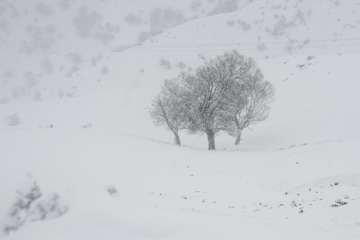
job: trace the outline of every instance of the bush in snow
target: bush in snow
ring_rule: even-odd
[[[63,10],[68,10],[70,7],[70,0],[61,0],[59,3],[60,8]]]
[[[88,123],[81,126],[83,128],[92,128],[93,126],[94,125],[90,122],[88,122]]]
[[[171,8],[164,9],[158,8],[154,9],[153,9],[151,13],[150,20],[151,29],[156,31],[161,30],[162,30],[182,24],[182,23],[186,22],[186,18],[184,17],[183,12],[179,10],[175,10]]]
[[[167,70],[173,69],[172,68],[170,61],[166,59],[163,58],[159,60],[159,62],[160,66]]]
[[[110,71],[109,70],[106,66],[103,66],[101,69],[101,73],[105,75],[106,74]]]
[[[218,14],[232,12],[237,10],[238,8],[238,0],[222,0],[224,1],[219,1],[217,6],[209,13],[209,15],[213,15]]]
[[[200,0],[194,0],[191,5],[191,10],[195,12],[200,8],[202,4]]]
[[[118,189],[114,186],[110,186],[106,188],[107,191],[109,195],[113,197],[118,195]]]
[[[29,34],[31,41],[23,43],[23,49],[28,53],[33,53],[39,51],[39,50],[45,52],[49,50],[52,46],[54,46],[58,38],[59,34],[54,24],[49,24],[45,26],[28,25],[27,29],[27,33]]]
[[[41,199],[35,203],[28,213],[28,221],[31,222],[42,220],[49,219],[57,218],[63,215],[68,211],[68,207],[64,205],[61,203],[61,199],[59,195],[54,193],[44,200]]]
[[[74,85],[72,88],[67,90],[61,89],[58,90],[58,96],[61,98],[65,97],[67,98],[71,98],[75,96],[77,89],[76,85],[75,87]]]
[[[187,66],[184,62],[180,61],[181,62],[178,62],[176,66],[181,70],[184,70]]]
[[[238,20],[237,22],[238,24],[244,32],[245,32],[251,29],[251,25],[248,23],[244,21]]]
[[[88,38],[93,35],[93,31],[96,27],[101,21],[102,20],[102,16],[95,11],[90,11],[85,5],[81,7],[80,7],[78,11],[78,15],[73,19],[73,24],[77,31],[78,35],[82,38]]]
[[[57,218],[63,215],[68,211],[68,207],[61,203],[59,195],[53,193],[48,199],[42,199],[42,194],[39,187],[35,181],[30,178],[30,182],[20,190],[16,191],[16,198],[9,211],[5,219],[2,231],[6,234],[8,234],[19,229],[21,227],[27,223],[42,220],[48,219]]]
[[[37,182],[33,182],[28,186],[27,186],[25,190],[20,190],[16,192],[16,199],[10,209],[7,220],[3,229],[5,233],[9,234],[11,231],[15,231],[23,225],[27,220],[27,216],[32,204],[36,200],[41,197],[41,192],[39,188],[36,183]]]
[[[140,25],[142,23],[142,19],[140,14],[136,14],[138,15],[131,13],[129,14],[125,17],[125,20],[128,24],[133,25]]]
[[[93,38],[103,44],[106,44],[111,41],[115,39],[116,35],[119,33],[120,29],[120,27],[116,25],[113,25],[109,23],[108,23],[104,25],[98,25],[96,31],[94,32],[94,36]]]
[[[36,91],[36,93],[35,91],[32,97],[33,100],[36,101],[41,101],[42,100],[41,93],[40,91]]]
[[[52,73],[54,69],[54,65],[52,64],[50,59],[47,57],[45,58],[41,61],[41,67],[43,72],[47,74],[51,74]]]
[[[15,98],[16,99],[21,97],[24,96],[25,92],[26,92],[25,88],[20,86],[15,86],[17,87],[13,87],[12,90],[12,94],[13,98]]]
[[[21,120],[17,113],[15,113],[11,115],[7,117],[6,116],[7,124],[7,125],[12,126],[16,126],[20,124]]]
[[[163,32],[161,31],[163,30],[159,30],[153,29],[154,30],[147,31],[149,32],[145,31],[140,32],[140,34],[138,36],[137,43],[140,44],[145,41]]]
[[[99,55],[96,55],[92,57],[91,58],[91,62],[93,66],[96,66],[98,62],[102,59],[102,55],[101,54],[97,54]]]
[[[42,2],[41,2],[37,4],[34,9],[37,13],[43,16],[50,16],[52,13],[53,12],[51,7],[48,5]]]
[[[69,60],[70,60],[73,65],[77,65],[81,64],[85,61],[83,56],[81,54],[77,53],[70,53],[66,55]]]
[[[234,26],[235,22],[234,20],[230,20],[225,23],[230,27]]]
[[[34,75],[32,72],[29,71],[24,74],[24,78],[26,79],[26,84],[27,88],[31,88],[36,86],[38,84],[38,80]]]
[[[5,104],[9,102],[9,98],[1,98],[0,100],[0,104]]]

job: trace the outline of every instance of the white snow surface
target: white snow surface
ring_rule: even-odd
[[[254,42],[261,34],[265,43],[276,40],[274,36],[263,35],[262,31],[278,21],[269,9],[285,13],[287,21],[298,13],[297,8],[291,10],[251,1],[236,12],[189,21],[124,52],[110,52],[103,54],[101,64],[110,70],[106,75],[87,62],[93,54],[82,53],[86,63],[80,68],[79,75],[65,80],[60,70],[48,76],[51,81],[38,80],[42,98],[38,101],[30,101],[25,97],[0,105],[0,239],[10,240],[129,239],[255,239],[332,239],[360,239],[360,114],[358,110],[360,85],[359,46],[351,42],[350,47],[328,47],[316,48],[315,42],[310,42],[311,47],[290,52],[282,51],[242,51],[243,54],[255,57],[267,80],[275,86],[276,94],[267,120],[244,131],[241,146],[232,146],[234,139],[221,133],[216,138],[217,151],[206,151],[207,142],[205,136],[193,136],[181,131],[182,147],[172,145],[172,133],[153,125],[148,113],[152,98],[159,90],[164,79],[174,77],[181,71],[177,65],[181,62],[194,69],[203,62],[199,56],[212,57],[236,45],[224,46],[223,42]],[[313,5],[307,5],[308,1],[302,1],[299,8],[312,10],[305,23],[296,22],[296,26],[281,25],[283,33],[291,38],[317,40],[335,38],[353,39],[357,37],[359,23],[356,11],[359,1],[335,2],[314,1]],[[25,221],[19,229],[7,235],[1,229],[11,222],[9,214],[19,192],[26,192],[32,185],[34,180],[43,195],[34,204],[56,194],[60,197],[58,203],[67,208],[66,213],[59,217],[51,217],[35,221]],[[247,21],[253,23],[261,17],[265,20],[258,22],[244,35],[226,23],[233,19],[241,20],[244,12],[248,13]],[[74,97],[57,98],[58,89],[77,88]],[[15,126],[9,126],[7,117],[16,113],[21,122]],[[172,68],[167,70],[159,64],[160,58],[168,61]],[[55,54],[52,59],[54,65],[66,64]],[[354,24],[342,29],[348,21]],[[290,6],[278,0],[280,6]],[[23,55],[9,55],[13,59]],[[185,51],[179,51],[179,47],[186,47]],[[37,61],[42,57],[32,56]],[[318,31],[324,27],[323,35]],[[209,45],[199,46],[206,41]]]

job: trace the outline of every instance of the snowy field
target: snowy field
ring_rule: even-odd
[[[203,10],[183,11],[186,20],[162,27],[163,32],[124,52],[105,52],[95,66],[89,59],[97,54],[80,50],[84,61],[77,62],[79,68],[70,78],[65,76],[73,63],[63,62],[64,50],[52,53],[24,53],[5,48],[8,59],[1,54],[0,59],[2,80],[0,100],[5,99],[0,106],[0,240],[20,240],[167,239],[171,240],[198,239],[258,239],[275,240],[284,239],[351,240],[360,239],[360,117],[359,109],[360,71],[359,19],[356,14],[360,5],[359,0],[338,6],[335,1],[327,4],[315,0],[313,5],[302,3],[296,8],[293,3],[279,0],[279,7],[245,1],[228,1],[240,4],[237,11],[221,14],[212,13],[216,1],[202,5]],[[276,92],[268,119],[244,131],[241,146],[233,146],[234,139],[222,133],[216,136],[216,151],[207,151],[206,136],[187,135],[186,131],[179,133],[183,144],[180,148],[172,144],[172,133],[154,126],[149,116],[151,101],[165,79],[178,75],[181,61],[190,71],[202,63],[200,55],[210,57],[236,46],[219,43],[255,41],[261,35],[269,50],[244,51],[255,58],[266,79],[274,85]],[[309,48],[279,51],[269,44],[284,34],[302,41],[310,38]],[[255,23],[249,32],[239,34],[240,27],[231,27],[230,19],[241,19],[245,10],[250,23]],[[35,75],[38,83],[29,87],[21,94],[11,88],[21,83],[21,76],[27,76],[28,82]],[[54,68],[54,72],[39,74],[39,64],[45,55],[49,58]],[[315,39],[331,39],[354,39],[344,47],[327,41],[317,48]],[[11,32],[0,40],[0,46],[6,46],[20,35]],[[287,17],[284,25],[279,24],[270,9]],[[129,1],[129,9],[124,14],[138,10],[136,1]],[[28,201],[28,209],[14,212],[24,199]],[[144,18],[144,25],[137,26],[138,32],[150,30]],[[299,16],[299,8],[304,14],[304,22],[290,16]],[[265,34],[270,29],[279,30],[279,36]],[[28,75],[22,74],[35,66],[38,72]],[[26,29],[25,21],[16,20],[19,27]],[[135,42],[138,35],[134,34],[126,40]],[[104,66],[110,71],[105,74],[98,71]],[[63,40],[72,41],[68,31]],[[16,57],[25,64],[15,65]],[[93,2],[90,9],[100,6]],[[185,8],[185,3],[173,8]],[[11,28],[10,18],[4,18]],[[327,11],[321,14],[320,5]],[[323,36],[317,31],[324,28]],[[331,28],[326,21],[334,23]],[[31,19],[31,10],[26,16]],[[270,28],[271,23],[279,28]],[[0,1],[5,6],[8,1]],[[64,4],[71,1],[58,1]]]

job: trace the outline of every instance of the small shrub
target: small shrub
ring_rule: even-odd
[[[109,69],[105,66],[104,65],[101,69],[101,74],[105,74],[104,75],[108,73],[109,71]]]
[[[46,58],[45,58],[41,61],[41,65],[43,72],[47,74],[51,74],[52,73],[54,69],[54,65],[53,65],[48,57]]]
[[[15,231],[19,229],[27,220],[27,214],[34,201],[41,197],[41,192],[35,181],[31,183],[31,185],[24,191],[17,191],[16,194],[17,196],[15,201],[11,207],[7,218],[3,230],[8,235],[11,231]]]
[[[8,127],[9,126],[16,126],[20,124],[21,120],[17,113],[15,113],[11,115],[7,117],[6,118]]]
[[[209,14],[209,15],[213,15],[218,14],[232,12],[237,10],[238,8],[238,1],[236,0],[222,0],[224,1],[219,1],[217,5]]]
[[[150,18],[150,23],[152,31],[153,30],[162,30],[176,26],[186,22],[187,19],[184,17],[183,12],[179,10],[175,10],[171,8],[164,9],[158,8],[152,10]]]
[[[81,126],[83,128],[92,128],[93,126],[94,125],[90,122],[88,122],[88,123]]]
[[[149,39],[150,39],[155,36],[162,33],[164,31],[160,30],[152,29],[153,30],[146,32],[148,31],[142,31],[138,36],[137,43],[140,44]]]
[[[43,51],[45,52],[49,50],[56,42],[60,33],[56,29],[55,25],[51,24],[47,24],[49,25],[43,26],[29,25],[27,28],[27,33],[29,34],[30,40],[30,41],[25,43],[23,49],[28,53],[33,53],[39,51]]]
[[[238,24],[244,32],[245,32],[251,29],[251,25],[248,23],[247,22],[238,20],[237,22]]]
[[[173,69],[172,68],[170,61],[166,59],[162,58],[159,62],[161,66],[162,67],[167,70]]]
[[[59,3],[60,8],[65,11],[66,9],[67,11],[70,7],[70,0],[61,0]]]
[[[78,9],[78,15],[72,20],[73,24],[76,29],[79,36],[79,37],[83,38],[87,38],[91,37],[96,26],[100,23],[102,19],[102,15],[101,15],[95,11],[91,11],[84,5]]]
[[[307,56],[307,60],[309,61],[315,58],[315,56],[309,56],[311,55]]]
[[[116,25],[113,25],[109,23],[108,23],[104,25],[99,25],[94,33],[94,34],[93,38],[103,44],[106,44],[111,41],[115,39],[116,35],[119,33],[120,29],[120,27]]]
[[[106,187],[108,188],[106,189],[109,195],[113,197],[113,196],[117,196],[118,195],[118,191],[116,187],[114,186],[108,186],[110,187]]]
[[[7,98],[1,98],[0,100],[0,104],[5,104],[9,102],[10,100]]]
[[[26,80],[26,86],[29,88],[35,87],[38,83],[38,79],[35,77],[33,73],[28,71],[28,72],[25,73],[24,76]]]
[[[74,66],[75,65],[82,64],[84,62],[84,58],[81,54],[77,53],[69,53],[67,56]]]
[[[75,86],[73,87],[72,88],[67,90],[61,89],[58,90],[58,96],[61,98],[65,97],[66,98],[71,98],[75,96],[77,89],[77,87]]]
[[[67,206],[62,204],[60,196],[55,193],[51,195],[45,200],[41,200],[37,201],[33,208],[29,211],[28,216],[28,220],[29,222],[33,222],[41,220],[57,218],[62,216],[63,215],[68,211],[68,207]]]
[[[39,91],[37,91],[33,94],[32,99],[35,101],[41,101],[42,97],[41,96],[41,92]]]
[[[200,8],[202,4],[200,0],[194,0],[191,5],[191,10],[195,12]]]
[[[234,26],[235,22],[234,20],[230,20],[225,23],[230,27]]]
[[[96,66],[98,62],[102,59],[102,55],[100,54],[96,55],[91,57],[91,62],[93,66]]]
[[[176,65],[179,69],[183,70],[188,66],[183,62],[181,61]]]
[[[71,78],[74,74],[79,72],[80,70],[79,66],[75,65],[73,65],[68,71],[65,75],[67,78]]]
[[[51,7],[48,5],[42,2],[38,4],[35,7],[35,11],[39,14],[43,16],[50,16],[52,13],[53,12]]]
[[[41,125],[40,123],[39,127],[42,128],[54,128],[54,125],[53,124],[49,124]]]
[[[128,14],[125,19],[126,22],[131,25],[140,25],[142,23],[142,19],[140,14],[136,15],[132,13],[130,14]]]
[[[263,43],[257,45],[257,50],[261,52],[265,51],[267,48],[267,46]]]
[[[5,234],[9,234],[14,231],[16,231],[23,226],[28,223],[41,220],[57,218],[63,215],[68,211],[68,207],[62,203],[59,194],[53,194],[48,198],[44,200],[42,197],[42,193],[39,187],[36,182],[30,177],[30,182],[23,189],[16,192],[16,198],[4,220],[4,226],[2,226],[2,230]]]
[[[300,69],[306,66],[304,65],[306,64],[299,64],[298,66]]]
[[[12,90],[12,94],[13,98],[15,98],[16,99],[21,97],[24,96],[25,92],[26,92],[24,87],[18,86],[16,88],[15,86]]]
[[[342,199],[337,199],[335,202],[335,204],[332,204],[331,207],[338,207],[343,206],[347,204],[347,202],[340,200]]]

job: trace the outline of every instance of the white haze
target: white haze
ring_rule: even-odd
[[[0,0],[0,239],[18,240],[65,239],[334,239],[360,239],[360,195],[359,104],[360,18],[360,1],[294,1],[190,0],[186,1],[144,0],[38,1]],[[154,126],[149,116],[151,102],[165,79],[175,77],[181,71],[193,72],[205,59],[233,49],[254,58],[268,80],[275,86],[276,94],[268,119],[244,131],[241,146],[233,146],[234,139],[224,134],[216,137],[217,151],[206,151],[206,137],[180,133],[183,147],[172,145],[172,133]],[[18,230],[5,234],[3,228],[17,223],[11,213],[17,200],[22,199],[32,188],[41,191],[28,208],[19,213],[22,222]]]

